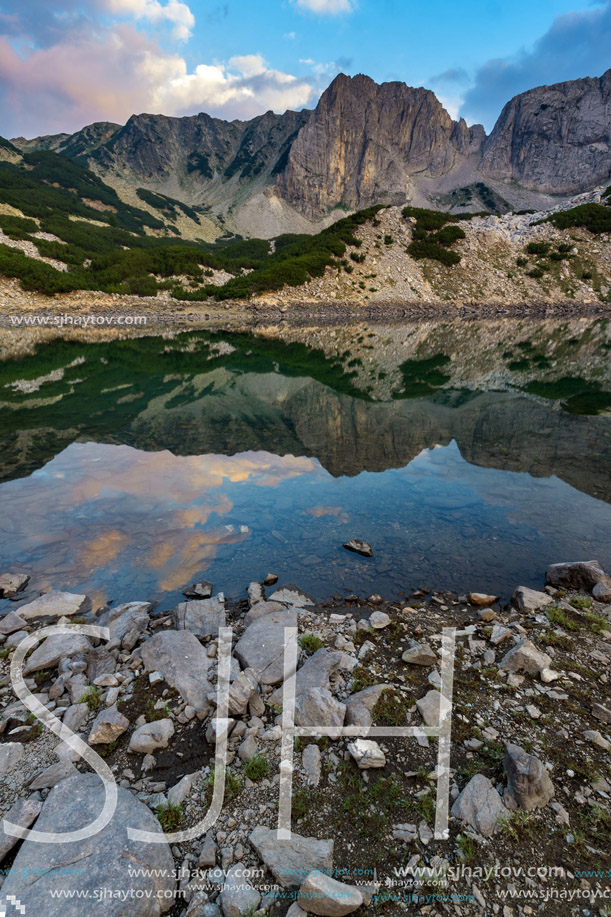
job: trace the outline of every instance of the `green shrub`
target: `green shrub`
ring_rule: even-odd
[[[467,238],[463,229],[458,226],[452,225],[450,226],[446,226],[442,229],[428,236],[428,241],[433,241],[439,244],[447,247],[453,245],[456,241]]]
[[[547,254],[550,248],[550,243],[544,242],[529,242],[526,248],[527,254],[538,255],[543,255]]]
[[[313,653],[324,646],[323,641],[318,636],[311,634],[304,634],[300,639],[300,646],[308,652]]]
[[[528,260],[526,257],[520,256],[516,259],[516,265],[519,267],[523,267],[527,265],[528,264]]]
[[[102,698],[102,693],[100,688],[95,686],[90,686],[81,696],[78,702],[81,703],[86,703],[90,710],[95,711],[101,706]]]
[[[411,243],[408,247],[407,251],[415,260],[429,259],[436,260],[447,266],[451,266],[460,263],[461,259],[460,255],[436,243],[427,241],[417,241]]]
[[[0,229],[10,238],[14,240],[28,240],[31,234],[37,231],[38,227],[34,220],[30,219],[7,215],[0,214]]]
[[[560,211],[551,215],[542,222],[551,222],[559,228],[564,229],[575,227],[582,227],[595,234],[606,232],[611,232],[611,208],[600,204],[590,203],[577,206],[569,210]]]
[[[244,771],[247,778],[255,782],[260,780],[267,776],[269,769],[268,762],[263,754],[258,754],[245,764]]]
[[[157,817],[164,833],[171,833],[177,830],[180,825],[182,817],[182,806],[173,804],[169,801],[167,805],[160,805],[157,809]]]

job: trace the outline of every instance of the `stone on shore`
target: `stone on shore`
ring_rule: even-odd
[[[537,674],[546,669],[550,668],[551,658],[548,654],[541,652],[530,640],[523,640],[508,651],[499,664],[499,669],[511,673],[524,672],[528,674]]]
[[[29,621],[44,617],[57,617],[79,615],[86,613],[91,609],[91,600],[85,595],[73,594],[65,592],[49,592],[19,608],[19,614],[24,620]]]
[[[171,738],[174,734],[174,725],[171,719],[167,718],[148,723],[146,723],[136,729],[130,739],[128,750],[129,752],[141,754],[152,754],[156,751],[167,747]]]
[[[320,688],[312,688],[296,697],[295,704],[295,724],[301,726],[328,726],[341,727],[345,720],[346,706],[335,698],[328,689]]]
[[[196,600],[201,599],[207,599],[212,596],[213,584],[204,580],[192,584],[186,587],[182,592],[187,598]]]
[[[285,680],[284,653],[284,627],[297,627],[297,612],[289,609],[277,612],[272,612],[256,619],[248,626],[235,647],[235,654],[243,666],[255,670],[260,683],[266,685],[275,685]]]
[[[373,551],[370,544],[358,538],[354,538],[343,544],[343,547],[349,551],[365,557],[373,557]]]
[[[451,706],[448,700],[437,690],[431,689],[425,696],[417,701],[416,705],[424,720],[426,726],[433,727],[438,727],[442,725],[444,720],[450,713]]]
[[[260,894],[248,881],[251,873],[241,862],[230,867],[227,873],[220,897],[224,917],[240,917],[245,914],[252,914],[257,908],[261,900]]]
[[[545,576],[547,584],[559,588],[578,590],[592,591],[595,586],[600,583],[611,586],[611,578],[605,573],[596,560],[560,563],[551,565],[547,568]]]
[[[258,826],[250,833],[249,840],[261,859],[282,887],[287,888],[295,888],[301,886],[308,874],[315,870],[330,871],[333,865],[333,839],[321,840],[311,837],[304,837],[292,832],[290,839],[278,839],[276,830],[263,826]]]
[[[65,759],[48,767],[41,772],[30,784],[30,790],[37,790],[51,788],[63,780],[76,775],[78,772],[73,763],[69,759]]]
[[[387,684],[379,684],[364,689],[346,698],[346,725],[371,726],[373,722],[372,711],[378,701],[384,692],[392,687]]]
[[[359,889],[336,880],[321,872],[313,871],[307,877],[301,886],[297,902],[306,912],[325,917],[342,917],[355,911],[363,904],[363,895]]]
[[[219,628],[225,623],[225,609],[224,594],[220,593],[212,598],[190,601],[179,603],[174,614],[176,630],[188,630],[199,638],[218,636]]]
[[[303,608],[316,605],[314,599],[294,584],[289,584],[275,591],[272,595],[268,597],[268,601],[275,601],[298,608]]]
[[[467,784],[455,801],[451,810],[452,816],[464,821],[485,837],[489,837],[495,832],[501,820],[509,815],[499,794],[489,779],[482,774],[476,774]]]
[[[298,696],[315,687],[328,688],[331,675],[337,671],[342,661],[342,653],[329,650],[323,647],[313,653],[297,671],[295,683],[295,695]],[[269,696],[268,702],[273,705],[281,705],[283,700],[283,688],[279,687]]]
[[[29,575],[16,573],[5,573],[0,576],[0,598],[11,598],[24,589],[30,579]]]
[[[96,622],[101,626],[109,628],[111,640],[116,639],[122,642],[131,632],[143,633],[150,623],[149,612],[151,608],[151,603],[135,601],[121,604],[104,612]]]
[[[36,648],[26,661],[23,670],[25,675],[44,669],[51,668],[57,665],[62,658],[69,657],[89,652],[92,647],[87,637],[82,634],[54,634],[46,638],[44,642]]]
[[[470,592],[468,596],[469,602],[473,605],[480,607],[486,607],[495,603],[499,597],[499,596],[492,595],[474,592]]]
[[[0,619],[0,634],[7,636],[17,632],[25,628],[27,625],[26,621],[14,612],[10,612]]]
[[[29,828],[34,822],[40,813],[42,806],[42,801],[39,793],[35,793],[27,798],[20,798],[16,802],[3,817],[3,821],[25,828]],[[5,833],[3,826],[0,835],[0,864],[10,851],[20,842],[19,838]],[[2,896],[0,891],[0,903],[2,900]]]
[[[81,840],[65,843],[24,841],[0,892],[0,902],[5,903],[11,895],[20,901],[26,915],[47,915],[53,912],[52,894],[65,893],[58,913],[65,917],[126,917],[158,917],[174,905],[174,861],[168,844],[164,841],[152,844],[128,839],[127,827],[162,835],[161,827],[152,812],[129,791],[119,786],[117,807],[111,820],[101,831]],[[52,789],[43,805],[35,828],[41,831],[63,833],[84,828],[95,820],[102,810],[105,797],[104,784],[96,774],[82,774],[64,780]],[[93,893],[100,888],[121,889],[130,896],[123,900],[119,897],[95,898]],[[133,864],[135,869],[128,871],[126,864]]]
[[[118,738],[129,728],[129,720],[117,709],[116,704],[100,712],[94,721],[88,739],[89,745],[100,744],[108,744],[115,741]]]
[[[415,644],[403,652],[402,656],[402,660],[407,663],[412,665],[431,666],[437,664],[437,655],[427,643],[422,644]]]
[[[504,795],[504,801],[506,806],[511,809],[521,807],[528,811],[545,806],[552,799],[555,793],[554,787],[547,770],[542,762],[534,756],[529,754],[520,747],[507,742],[503,763],[508,779],[508,785]]]
[[[213,689],[207,677],[211,662],[205,649],[190,631],[163,631],[149,638],[141,647],[141,657],[148,672],[159,671],[169,685],[179,691],[184,701],[198,710],[210,708],[207,696]]]
[[[534,590],[524,586],[519,586],[514,592],[512,599],[514,606],[521,612],[527,614],[535,612],[545,607],[553,602],[553,598],[546,593]]]
[[[602,582],[595,585],[592,590],[592,595],[595,600],[602,603],[611,603],[611,583],[602,583]]]
[[[376,741],[359,738],[348,744],[347,749],[361,770],[385,767],[386,759],[384,753]]]
[[[19,742],[8,742],[0,744],[0,778],[2,778],[16,767],[23,757],[24,753],[24,746]]]

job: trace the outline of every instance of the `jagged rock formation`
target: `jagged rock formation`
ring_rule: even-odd
[[[315,111],[266,113],[247,122],[228,122],[202,114],[179,118],[147,114],[134,115],[124,127],[103,121],[71,135],[61,134],[28,141],[18,137],[14,142],[21,150],[50,149],[87,164],[124,195],[139,185],[209,209],[219,228],[271,237],[283,231],[316,229],[350,210],[376,203],[434,205],[443,209],[499,209],[550,206],[550,196],[569,196],[608,182],[611,175],[611,69],[600,78],[587,78],[534,89],[515,97],[505,107],[491,135],[487,139],[483,127],[453,120],[432,92],[396,81],[379,85],[365,75],[338,75],[321,97]]]
[[[455,123],[431,90],[411,88],[400,82],[377,84],[367,76],[359,75],[351,79],[341,73],[323,94],[315,110],[291,147],[286,168],[279,177],[277,185],[280,194],[299,210],[311,218],[319,217],[328,211],[340,206],[357,209],[379,202],[400,204],[411,198],[411,175],[417,172],[429,177],[437,177],[449,172],[466,156],[478,152],[485,138],[484,128],[479,124],[469,128],[463,119]]]
[[[484,144],[480,171],[489,178],[516,182],[528,188],[553,194],[573,194],[607,182],[611,176],[611,68],[600,78],[586,78],[537,88],[516,96],[506,104],[490,136]]]

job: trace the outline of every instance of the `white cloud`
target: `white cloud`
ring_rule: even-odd
[[[154,25],[158,25],[166,21],[173,25],[172,36],[178,40],[187,40],[191,35],[195,22],[195,18],[188,5],[178,0],[169,0],[164,6],[157,0],[108,0],[108,8],[111,13],[118,15],[129,15],[136,19],[146,19]]]
[[[319,15],[336,15],[353,12],[355,8],[356,4],[355,0],[296,0],[297,6],[300,8]]]

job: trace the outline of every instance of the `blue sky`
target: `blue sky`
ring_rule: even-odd
[[[96,119],[123,122],[134,112],[148,111],[176,115],[205,111],[223,118],[248,118],[268,109],[312,107],[337,72],[366,73],[378,81],[397,80],[433,89],[451,113],[491,127],[509,97],[532,86],[585,76],[598,76],[611,66],[611,1],[555,0],[463,0],[459,3],[441,0],[250,0],[64,0],[0,0],[0,135],[10,136],[72,131]]]

